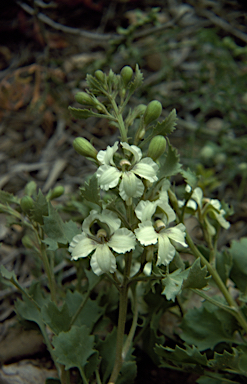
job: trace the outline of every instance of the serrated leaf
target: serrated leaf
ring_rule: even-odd
[[[234,333],[238,328],[235,318],[224,310],[218,309],[213,305],[208,303],[204,303],[200,308],[189,309],[184,317],[181,325],[182,333],[180,336],[187,344],[194,345],[201,351],[209,348],[213,349],[219,342],[229,342],[231,343],[235,341]]]
[[[116,384],[124,384],[128,383],[129,384],[133,384],[137,373],[137,366],[135,361],[124,361],[123,365],[120,372],[119,376],[116,382]]]
[[[159,323],[161,317],[164,312],[164,308],[163,310],[159,310],[156,314],[155,311],[152,315],[151,322],[150,320],[150,325],[146,330],[144,334],[142,339],[143,349],[150,357],[154,362],[156,365],[160,365],[160,360],[156,353],[154,349],[156,344],[163,344],[166,338],[162,335],[158,335]]]
[[[94,91],[91,93],[96,94],[101,94],[99,93],[105,94],[105,90],[102,83],[93,76],[88,74],[86,77],[86,81],[90,89],[90,90]]]
[[[139,67],[136,63],[135,72],[134,80],[129,84],[128,89],[130,94],[133,94],[136,89],[142,85],[143,81],[143,75],[139,68]]]
[[[7,279],[5,280],[13,281],[17,282],[17,278],[14,272],[15,271],[9,271],[3,266],[5,265],[1,265],[0,268],[0,272],[3,278]]]
[[[170,143],[168,139],[167,138],[168,149],[166,157],[160,168],[160,179],[165,177],[169,177],[175,175],[179,172],[180,172],[181,166],[179,162],[180,157],[177,151]]]
[[[230,252],[225,250],[224,251],[216,253],[216,267],[217,271],[221,278],[224,283],[226,283],[226,282],[229,277],[233,263],[232,260],[232,256]]]
[[[186,279],[189,273],[189,271],[187,270],[181,271],[181,269],[177,269],[179,270],[176,270],[172,273],[167,275],[163,280],[162,278],[162,284],[165,285],[165,289],[164,289],[161,294],[166,296],[167,300],[170,300],[175,301],[176,296],[180,293],[184,279]]]
[[[12,194],[8,192],[1,190],[0,191],[0,203],[5,204],[19,204],[20,201],[21,200]]]
[[[62,332],[58,335],[53,337],[52,343],[55,349],[53,351],[56,357],[58,362],[64,365],[66,370],[71,368],[76,367],[80,370],[79,371],[84,373],[84,369],[90,356],[97,352],[93,349],[94,345],[94,336],[90,334],[89,329],[83,325],[79,327],[77,326],[72,326],[69,332]]]
[[[47,216],[48,214],[48,203],[45,197],[42,193],[41,190],[39,190],[38,195],[33,208],[31,211],[30,218],[35,221],[42,225],[43,223],[43,216]]]
[[[184,178],[187,184],[191,186],[192,189],[195,189],[197,186],[199,179],[199,178],[196,174],[196,173],[192,171],[188,168],[187,169],[187,170],[182,169],[180,172]]]
[[[68,307],[66,303],[63,304],[61,308],[58,308],[54,302],[49,301],[47,304],[42,307],[41,312],[43,320],[51,329],[57,336],[62,331],[66,332],[69,331],[71,318]]]
[[[102,378],[102,380],[103,384],[105,384],[109,378],[114,366],[115,358],[116,344],[117,330],[115,327],[114,330],[109,334],[108,334],[104,340],[100,340],[97,344],[97,348],[99,351],[101,358],[100,371]]]
[[[43,228],[46,235],[48,236],[43,242],[48,245],[48,249],[54,251],[58,249],[58,243],[65,244],[69,243],[75,235],[79,234],[80,232],[75,222],[71,221],[64,223],[61,218],[57,211],[53,207],[49,202],[48,211],[48,215],[43,218],[44,223]]]
[[[86,119],[90,117],[94,117],[105,118],[108,116],[91,111],[93,110],[77,108],[71,107],[69,106],[68,108],[71,113],[73,116],[74,117],[80,119]]]
[[[206,354],[201,354],[199,350],[194,346],[190,347],[191,346],[186,345],[186,349],[180,348],[180,347],[176,345],[175,349],[170,348],[168,347],[164,347],[161,345],[157,345],[155,348],[155,352],[160,356],[166,360],[170,361],[176,365],[183,364],[189,365],[190,364],[192,365],[207,366],[207,359]],[[162,367],[162,362],[161,365]]]
[[[206,266],[202,267],[201,268],[200,260],[199,258],[195,260],[195,261],[190,268],[187,269],[188,273],[189,272],[187,277],[183,282],[182,288],[196,288],[201,289],[207,286],[209,281],[211,277],[206,275],[208,274]]]
[[[30,300],[25,296],[23,296],[23,300],[17,299],[15,303],[15,307],[16,311],[22,318],[27,320],[32,321],[38,324],[41,329],[43,326],[43,320],[41,315],[41,311],[39,310],[35,304],[35,303]]]
[[[235,284],[243,293],[247,291],[247,259],[246,255],[247,243],[247,237],[245,237],[238,241],[233,240],[229,251],[232,257],[232,264],[233,262],[232,268],[230,273],[230,277],[234,282]]]
[[[242,368],[240,363],[242,358],[244,354],[244,352],[235,348],[232,348],[232,353],[229,352],[225,350],[222,355],[216,352],[214,354],[214,358],[210,360],[209,361],[209,367],[215,370],[221,370],[230,369],[237,373],[247,375],[247,370],[246,361],[244,366]]]
[[[82,197],[86,199],[86,200],[98,205],[101,207],[100,190],[97,179],[96,174],[94,174],[89,180],[89,181],[85,183],[83,188],[80,189]]]

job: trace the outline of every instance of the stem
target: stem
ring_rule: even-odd
[[[133,309],[134,307],[133,315],[133,319],[130,331],[124,344],[122,355],[123,359],[125,359],[132,344],[132,343],[135,333],[137,327],[138,315],[138,307],[136,297],[136,291],[134,291],[133,294]]]
[[[126,318],[127,313],[128,293],[128,286],[132,256],[132,252],[125,255],[125,266],[123,282],[119,289],[119,314],[118,321],[117,336],[116,355],[114,367],[108,384],[115,384],[122,366],[123,362],[123,354],[122,356],[124,338]]]
[[[123,119],[121,112],[120,114],[117,105],[115,101],[112,97],[109,97],[110,100],[117,118],[119,124],[119,128],[121,136],[121,141],[124,142],[128,142],[128,139],[126,130]]]

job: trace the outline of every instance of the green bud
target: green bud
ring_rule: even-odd
[[[121,71],[120,73],[124,83],[125,88],[131,80],[132,79],[133,71],[131,67],[129,66],[124,66]]]
[[[166,146],[166,140],[164,136],[158,135],[151,140],[151,141],[149,145],[148,152],[147,156],[151,158],[155,161],[165,152]]]
[[[161,114],[162,110],[162,105],[159,101],[155,100],[154,100],[150,102],[147,107],[144,116],[144,122],[145,126],[146,126],[155,120],[158,119]]]
[[[78,137],[73,142],[73,146],[76,151],[77,152],[81,155],[87,157],[97,160],[97,156],[98,152],[89,141],[84,138]]]
[[[30,237],[28,235],[24,235],[21,240],[23,245],[25,248],[32,249],[34,246],[34,244]]]
[[[64,194],[64,187],[62,186],[58,186],[54,188],[51,192],[50,197],[49,195],[49,200],[52,200],[57,198]]]
[[[20,205],[22,210],[25,214],[29,214],[31,210],[34,206],[34,202],[33,200],[30,196],[24,195],[26,196],[23,196],[20,202]]]
[[[201,149],[200,154],[201,158],[205,159],[203,160],[208,160],[213,158],[215,155],[215,150],[212,146],[208,145],[206,145]]]
[[[95,105],[95,101],[94,100],[88,93],[84,92],[80,92],[75,95],[75,100],[79,103],[85,105]]]
[[[96,70],[94,74],[94,75],[98,81],[99,80],[100,82],[104,82],[105,80],[105,76],[103,72],[104,71],[98,70]]]

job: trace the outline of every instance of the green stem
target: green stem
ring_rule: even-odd
[[[137,327],[138,315],[138,307],[136,297],[136,292],[137,291],[133,292],[133,309],[134,307],[133,315],[133,319],[130,331],[124,344],[122,355],[123,359],[125,359],[132,344],[135,333]]]
[[[127,313],[128,293],[128,286],[132,256],[131,252],[125,255],[125,265],[124,276],[122,284],[119,288],[119,315],[118,320],[117,337],[116,354],[115,361],[112,373],[108,384],[115,384],[117,380],[120,371],[123,363],[123,354],[122,356],[124,338],[126,318]]]
[[[115,101],[111,96],[110,99],[110,100],[117,118],[119,126],[119,128],[121,136],[121,141],[124,142],[128,142],[128,139],[126,129],[124,123],[123,118],[121,113],[119,113],[118,107]]]

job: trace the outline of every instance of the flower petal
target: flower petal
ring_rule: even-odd
[[[100,187],[101,188],[106,191],[117,186],[121,173],[118,169],[112,166],[107,165],[103,165],[99,167],[96,173]]]
[[[109,210],[106,209],[101,212],[103,213],[98,214],[98,218],[101,222],[106,223],[110,230],[110,234],[114,233],[119,228],[121,224],[121,220],[118,218],[117,214]]]
[[[175,255],[176,250],[175,249],[175,248],[170,242],[168,237],[167,237],[165,233],[162,233],[158,234],[158,252],[157,265],[167,265],[171,262]]]
[[[121,228],[117,230],[116,230],[112,237],[111,238],[108,242],[108,244],[115,252],[119,253],[123,253],[128,252],[133,249],[135,248],[136,240],[136,239],[133,233],[129,230],[125,228]]]
[[[97,158],[101,164],[110,165],[110,164],[114,166],[115,165],[113,159],[113,157],[115,153],[118,149],[118,142],[115,142],[113,146],[107,146],[107,149],[105,150],[100,150],[97,155]]]
[[[130,151],[133,155],[134,157],[134,161],[133,159],[132,164],[135,164],[141,160],[142,156],[142,152],[140,148],[134,145],[129,145],[129,144],[125,142],[121,142],[122,147],[126,150]]]
[[[97,218],[99,214],[100,213],[95,210],[91,210],[89,215],[88,217],[84,219],[82,226],[82,230],[85,234],[92,235],[90,228],[92,224]]]
[[[185,247],[189,246],[186,244],[184,239],[186,235],[185,230],[185,226],[181,223],[174,227],[166,229],[165,228],[165,233],[169,238],[170,239],[181,245]]]
[[[90,264],[92,269],[95,274],[99,276],[103,274],[108,272],[113,273],[116,271],[116,259],[115,257],[110,250],[107,244],[98,244],[96,249],[93,255],[92,256]]]
[[[78,258],[82,258],[88,256],[97,246],[97,242],[89,238],[83,233],[82,234],[76,235],[72,240],[69,247],[69,251],[72,255],[71,259],[73,260],[77,260]]]
[[[146,179],[150,181],[151,182],[157,181],[158,179],[156,175],[158,170],[158,165],[150,158],[146,157],[138,162],[132,169],[133,172],[141,177]]]
[[[139,241],[142,245],[146,245],[155,244],[157,243],[157,234],[154,229],[151,221],[145,221],[147,222],[140,223],[135,231],[136,236]]]
[[[135,210],[136,215],[141,222],[142,220],[142,222],[151,220],[152,217],[155,212],[157,206],[157,202],[143,201],[143,200],[139,202],[136,207]]]
[[[119,193],[122,199],[126,201],[128,199],[134,197],[141,197],[144,191],[144,186],[141,180],[135,176],[135,174],[131,171],[129,172],[124,172],[122,176],[122,180],[119,187]]]

